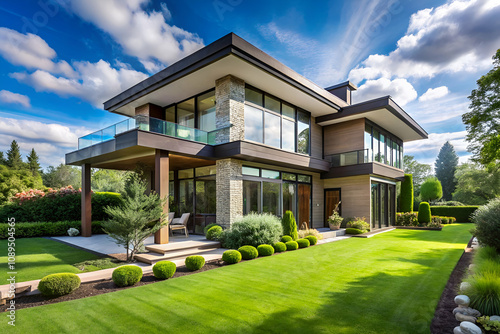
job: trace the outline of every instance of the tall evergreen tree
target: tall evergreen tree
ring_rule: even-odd
[[[33,147],[30,153],[27,157],[28,163],[28,167],[33,174],[34,176],[38,174],[40,169],[39,157],[38,156]]]
[[[0,165],[4,165],[6,162],[4,156],[4,154],[1,150],[0,153]]]
[[[447,141],[441,148],[436,160],[435,165],[435,172],[437,179],[441,182],[443,193],[443,197],[446,201],[450,201],[452,199],[452,195],[455,190],[456,186],[455,173],[458,163],[458,157],[455,151],[453,146]]]
[[[11,144],[10,148],[7,152],[7,166],[14,168],[19,168],[22,166],[23,162],[21,157],[20,150],[19,146],[15,140],[13,140]]]

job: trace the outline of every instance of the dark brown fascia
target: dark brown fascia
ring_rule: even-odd
[[[346,81],[341,83],[328,87],[324,89],[328,91],[335,89],[346,86],[350,88],[352,90],[356,90],[359,88],[351,82],[350,81]]]
[[[371,175],[385,177],[396,180],[401,180],[401,178],[404,178],[404,171],[400,169],[390,166],[375,162],[371,162],[373,163],[368,163],[356,165],[337,167],[333,167],[327,172],[321,173],[321,179],[326,179],[346,177],[350,176],[367,175]]]
[[[178,79],[204,67],[231,54],[239,57],[277,77],[291,85],[301,90],[336,110],[341,108],[335,101],[334,95],[287,67],[269,55],[233,33],[230,33],[201,49],[182,59],[114,97],[104,103],[104,110],[113,111]]]
[[[318,124],[330,121],[340,119],[344,117],[361,114],[379,109],[386,109],[410,127],[422,137],[422,139],[427,139],[428,135],[426,131],[410,116],[398,105],[394,102],[390,96],[383,97],[367,101],[357,104],[341,108],[339,112],[316,117],[316,123]]]

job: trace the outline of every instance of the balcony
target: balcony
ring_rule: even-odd
[[[207,132],[202,130],[188,127],[162,120],[142,115],[138,115],[105,128],[82,137],[78,138],[78,149],[82,149],[88,147],[114,139],[116,135],[135,129],[166,135],[172,137],[201,143],[211,145],[226,143],[228,136],[223,135],[229,127],[226,127]]]
[[[359,150],[341,153],[329,155],[325,156],[325,160],[329,161],[331,163],[331,167],[339,167],[355,165],[372,162],[372,157],[370,149],[362,149],[364,150]]]

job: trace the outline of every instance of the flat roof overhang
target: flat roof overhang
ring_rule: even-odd
[[[334,113],[316,118],[316,123],[322,126],[338,123],[361,118],[365,118],[380,126],[398,137],[405,142],[416,140],[425,139],[429,138],[427,132],[400,107],[394,102],[390,96],[387,96],[372,100],[349,106],[343,107],[338,113]]]
[[[198,167],[215,164],[215,160],[229,158],[251,161],[316,172],[325,172],[329,170],[331,164],[325,160],[310,157],[299,153],[289,152],[252,142],[238,141],[213,146],[155,133],[135,129],[116,135],[114,139],[66,154],[66,164],[79,166],[90,163],[92,167],[99,168],[133,170],[138,163],[154,166],[155,149],[169,151],[172,157],[171,170]]]
[[[299,107],[311,112],[315,117],[332,113],[349,104],[289,68],[236,35],[231,33],[166,68],[104,103],[104,109],[127,116],[134,116],[136,107],[149,103],[157,104],[163,107],[183,100],[214,87],[216,80],[230,74],[240,78],[249,84],[281,98]]]

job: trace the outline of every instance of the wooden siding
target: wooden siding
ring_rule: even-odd
[[[323,157],[323,140],[322,127],[315,122],[315,118],[311,116],[311,157],[322,159]]]
[[[325,189],[334,188],[341,188],[341,208],[342,216],[346,218],[351,217],[365,217],[367,222],[370,222],[371,200],[371,192],[370,175],[359,175],[361,176],[356,176],[323,180]]]
[[[364,118],[326,126],[324,128],[324,154],[327,155],[352,151],[356,150],[360,150],[364,148],[364,137],[365,121]]]

